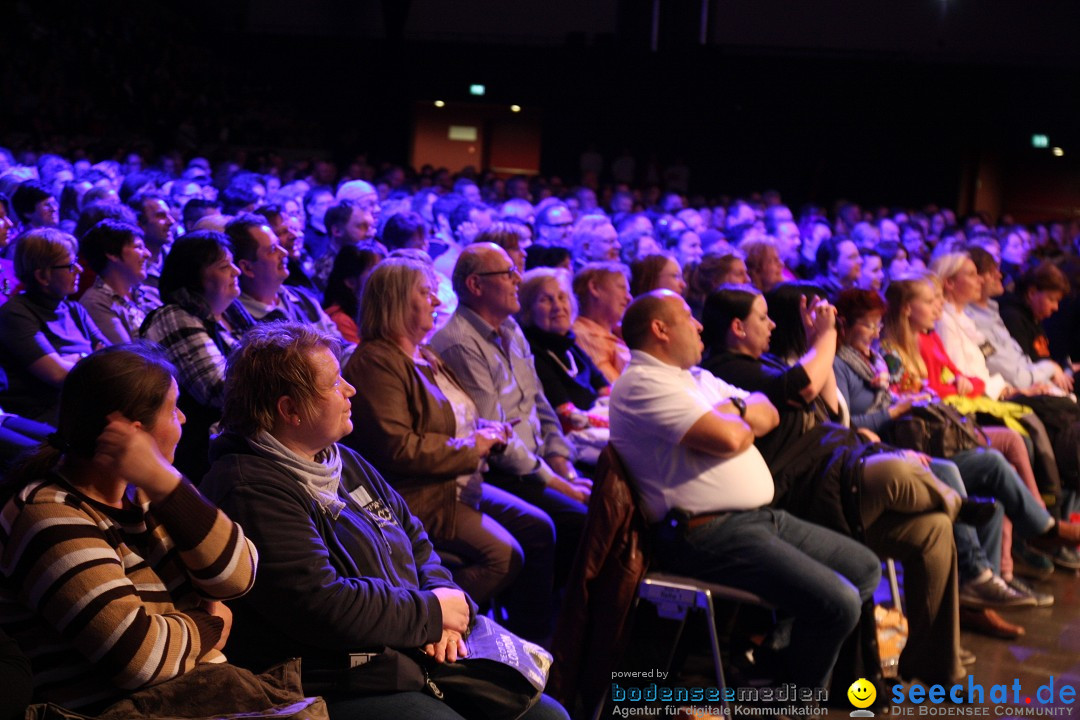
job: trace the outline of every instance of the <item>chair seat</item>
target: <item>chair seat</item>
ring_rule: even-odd
[[[709,597],[724,600],[761,606],[773,610],[772,605],[753,593],[729,586],[702,581],[695,578],[661,572],[648,572],[639,589],[639,597],[654,604],[667,604],[704,609]]]

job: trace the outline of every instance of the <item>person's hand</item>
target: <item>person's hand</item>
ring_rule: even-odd
[[[572,499],[587,505],[591,494],[591,489],[568,481],[558,475],[554,475],[548,482],[548,487],[567,496]]]
[[[461,223],[458,227],[458,235],[462,240],[462,245],[466,245],[472,243],[475,238],[479,233],[479,229],[476,223],[469,221]]]
[[[914,403],[914,398],[910,396],[905,396],[890,406],[889,410],[888,410],[890,418],[894,419],[909,411]]]
[[[1054,385],[1066,392],[1072,392],[1074,387],[1074,379],[1068,375],[1059,367],[1057,367],[1051,381]]]
[[[481,457],[487,457],[492,451],[494,447],[500,445],[505,446],[506,442],[506,438],[505,433],[498,428],[494,427],[483,427],[476,430],[472,435],[472,442],[475,448]]]
[[[202,608],[211,615],[222,619],[224,623],[221,635],[218,641],[213,647],[217,650],[223,650],[230,636],[233,617],[231,610],[223,603],[219,601],[203,601]]]
[[[460,633],[465,633],[468,629],[470,618],[470,610],[465,593],[458,589],[445,587],[440,587],[431,590],[439,600],[443,618],[443,630],[450,630]]]
[[[806,296],[801,296],[800,301],[800,314],[807,337],[807,342],[811,344],[823,334],[835,329],[836,325],[836,309],[824,298],[817,298],[812,303],[808,303]]]
[[[928,469],[931,461],[931,458],[926,454],[911,450],[901,450],[901,455],[911,461],[919,464]]]
[[[571,463],[563,456],[551,456],[545,459],[545,464],[549,467],[552,474],[548,479],[548,486],[582,503],[587,505],[592,492],[592,481],[579,476]]]
[[[1025,395],[1021,391],[1014,387],[1010,385],[1006,385],[1002,390],[999,396],[999,400],[1007,400],[1012,397],[1019,395]]]
[[[162,456],[155,440],[146,432],[118,412],[113,412],[108,417],[109,422],[98,438],[94,462],[144,491],[152,502],[161,501],[180,484],[180,473]]]
[[[444,630],[441,638],[437,643],[424,645],[423,651],[438,662],[454,662],[460,657],[467,657],[468,653],[465,643],[460,633],[450,630]]]
[[[957,393],[962,396],[968,396],[974,390],[974,386],[968,378],[964,376],[957,376],[956,383]]]
[[[873,431],[867,428],[859,428],[856,432],[870,442],[879,443],[882,441],[879,435]]]

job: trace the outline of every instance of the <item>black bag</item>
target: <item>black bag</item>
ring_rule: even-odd
[[[464,717],[492,720],[516,720],[538,702],[546,685],[553,657],[540,646],[522,639],[485,616],[477,616],[475,626],[466,642],[468,656],[451,663],[427,662],[430,691]]]
[[[989,447],[988,439],[977,423],[945,403],[922,403],[914,405],[903,415],[895,419],[887,426],[884,441],[901,448],[919,451],[933,457],[948,458],[962,451]]]

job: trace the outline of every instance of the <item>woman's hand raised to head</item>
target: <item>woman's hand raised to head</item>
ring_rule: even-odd
[[[161,501],[180,484],[181,475],[161,454],[153,437],[120,413],[115,411],[108,416],[109,422],[98,438],[94,461],[112,473],[143,490],[152,502]]]

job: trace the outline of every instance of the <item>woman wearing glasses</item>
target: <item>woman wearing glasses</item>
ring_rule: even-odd
[[[0,405],[4,410],[38,422],[56,424],[60,386],[75,363],[93,351],[109,344],[82,306],[66,299],[75,291],[82,268],[76,261],[77,243],[72,236],[51,227],[27,231],[16,243],[14,259],[15,275],[25,289],[0,307],[0,366],[8,376],[6,386],[0,393]]]

